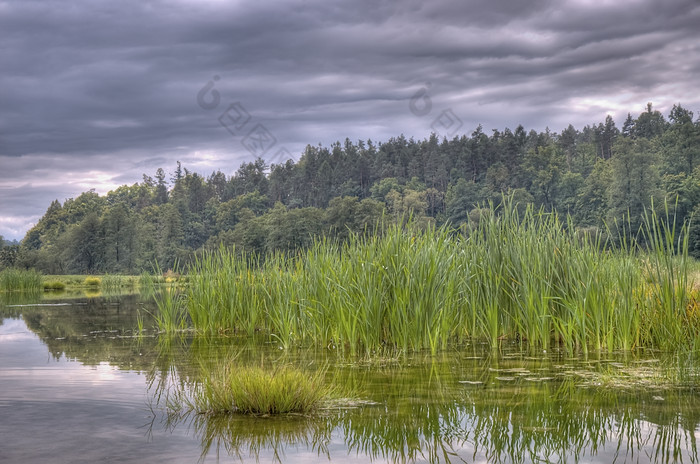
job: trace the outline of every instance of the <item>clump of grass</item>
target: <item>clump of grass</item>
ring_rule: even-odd
[[[93,276],[89,276],[84,279],[83,283],[85,286],[92,287],[100,287],[102,283],[102,281],[99,277]]]
[[[110,292],[119,291],[125,282],[125,277],[117,275],[106,274],[101,278],[101,282],[96,285],[101,286],[104,291]]]
[[[151,287],[154,283],[154,276],[148,272],[144,271],[139,277],[138,281],[139,285],[139,287],[144,288]]]
[[[23,270],[12,268],[8,268],[0,271],[0,291],[7,292],[12,292],[16,291],[23,292],[34,292],[42,290],[42,275],[38,272],[32,269],[28,270]]]
[[[186,310],[184,296],[179,289],[169,286],[159,290],[155,294],[155,298],[158,311],[153,316],[159,328],[167,333],[173,333],[185,329],[186,325]]]
[[[200,413],[217,414],[237,413],[259,415],[290,414],[288,413],[307,414],[318,408],[332,397],[333,389],[324,383],[325,370],[311,374],[289,366],[281,366],[270,369],[259,367],[237,367],[227,362],[220,370],[207,376],[195,393],[192,402],[193,409]]]
[[[43,283],[43,288],[45,291],[49,291],[53,290],[58,291],[65,290],[66,286],[67,285],[63,282],[59,280],[50,280]]]
[[[163,275],[160,269],[156,264],[153,275],[146,274],[142,274],[140,281],[143,286],[141,290],[144,295],[154,295],[157,308],[157,311],[152,315],[161,331],[171,334],[185,329],[187,321],[186,300],[186,295],[177,287],[173,285],[157,286],[158,283],[163,283],[159,276]]]

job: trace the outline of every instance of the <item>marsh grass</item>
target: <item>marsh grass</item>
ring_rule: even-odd
[[[0,271],[0,291],[5,292],[36,292],[43,289],[42,280],[42,275],[34,270],[23,270],[12,268],[8,268]]]
[[[157,276],[144,271],[138,277],[138,284],[141,289],[152,287],[157,281]]]
[[[108,292],[118,292],[124,289],[135,289],[137,284],[137,277],[124,275],[106,274],[101,277],[101,285],[102,289]]]
[[[84,279],[83,283],[85,286],[92,287],[100,287],[102,284],[102,280],[100,277],[94,276],[88,276]]]
[[[325,369],[311,373],[286,365],[267,368],[256,366],[242,366],[227,362],[210,369],[202,376],[203,380],[195,387],[190,398],[185,403],[189,409],[201,414],[216,415],[235,413],[257,415],[308,414],[320,408],[333,397],[334,389],[325,382]]]
[[[171,286],[155,289],[154,293],[157,309],[155,313],[151,314],[160,330],[169,333],[173,333],[185,329],[187,324],[184,297],[180,289]]]
[[[43,289],[46,291],[60,291],[65,290],[66,286],[67,285],[63,282],[59,280],[49,280],[43,282]]]
[[[337,349],[349,355],[428,350],[433,354],[453,343],[484,340],[495,348],[506,340],[519,342],[523,347],[547,349],[554,345],[576,352],[626,350],[642,347],[672,349],[696,343],[700,313],[693,305],[688,280],[687,227],[676,227],[673,216],[649,212],[639,242],[632,240],[614,248],[599,234],[578,234],[571,222],[562,222],[557,215],[527,208],[522,212],[507,201],[498,207],[483,208],[477,221],[470,222],[461,234],[447,228],[419,227],[412,223],[383,227],[380,234],[354,235],[344,244],[319,239],[310,249],[294,255],[275,253],[261,257],[246,257],[225,248],[204,254],[191,266],[188,286],[182,290],[182,301],[165,291],[157,301],[177,316],[177,324],[161,324],[161,330],[177,329],[186,318],[179,315],[182,308],[197,331],[213,333],[265,334],[284,347],[304,343]]]

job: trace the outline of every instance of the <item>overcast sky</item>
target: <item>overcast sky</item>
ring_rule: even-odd
[[[401,134],[421,139],[433,132],[447,136],[469,134],[481,123],[487,133],[523,124],[526,129],[561,131],[570,123],[580,129],[612,115],[620,127],[628,111],[636,117],[649,101],[666,115],[675,102],[700,113],[700,2],[694,0],[591,0],[350,1],[310,0],[249,2],[217,0],[146,1],[62,0],[58,1],[0,0],[0,236],[20,240],[55,198],[62,202],[92,188],[103,194],[121,184],[133,184],[162,166],[170,174],[179,159],[185,167],[206,175],[218,169],[230,175],[243,163],[259,155],[271,162],[297,159],[306,144],[328,144],[347,138],[380,142]]]

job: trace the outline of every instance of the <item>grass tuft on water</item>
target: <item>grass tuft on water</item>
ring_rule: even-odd
[[[221,414],[235,413],[259,415],[295,414],[308,414],[325,404],[332,397],[333,389],[325,384],[324,378],[325,374],[324,370],[311,374],[289,366],[281,366],[270,370],[259,367],[238,367],[229,363],[206,376],[204,381],[195,389],[190,407],[199,413],[216,415]]]

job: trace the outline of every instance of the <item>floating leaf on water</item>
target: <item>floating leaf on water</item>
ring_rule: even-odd
[[[489,368],[489,371],[493,372],[510,373],[524,374],[528,374],[531,372],[527,369],[523,368],[503,368],[499,369],[495,368]]]
[[[457,382],[461,384],[474,385],[481,385],[485,382],[479,381],[461,380]]]
[[[540,382],[545,381],[554,380],[554,377],[525,377],[524,380],[534,382]]]
[[[40,303],[36,304],[27,304],[21,305],[23,304],[13,305],[6,305],[6,307],[43,307],[64,306],[70,306],[73,304],[69,303]]]

